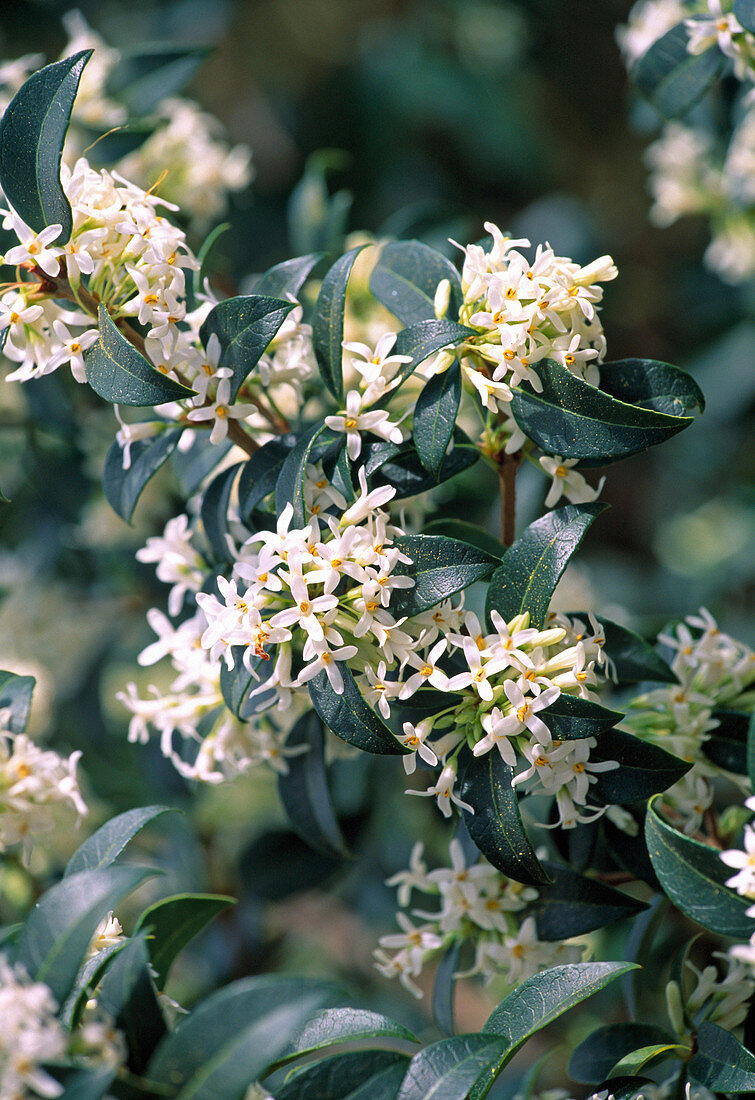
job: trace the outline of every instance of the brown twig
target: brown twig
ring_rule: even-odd
[[[507,454],[505,452],[498,456],[497,463],[500,491],[501,523],[501,540],[507,548],[514,542],[516,531],[515,525],[516,481],[516,474],[521,460],[519,454]]]

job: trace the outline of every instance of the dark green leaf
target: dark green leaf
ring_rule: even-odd
[[[146,115],[153,111],[161,101],[180,92],[211,53],[208,47],[191,47],[155,45],[150,47],[122,53],[108,73],[106,85],[107,94],[117,99],[126,106],[129,112],[138,115]]]
[[[397,489],[395,500],[399,500],[425,492],[449,480],[476,463],[480,457],[480,453],[476,446],[465,439],[461,442],[456,441],[453,448],[444,458],[438,479],[425,472],[413,445],[398,448],[396,453],[386,457],[378,464],[371,488],[388,483]],[[455,439],[460,435],[456,432]]]
[[[333,989],[324,983],[303,979],[263,977],[238,980],[206,998],[160,1044],[147,1069],[146,1076],[160,1086],[170,1086],[177,1100],[239,1100],[246,1087],[265,1073],[268,1066],[274,1062],[307,1020],[333,1000]]]
[[[717,851],[676,831],[661,818],[653,800],[650,804],[646,820],[646,839],[653,866],[666,894],[682,912],[709,930],[741,940],[747,940],[755,929],[755,920],[745,914],[751,903],[724,884],[733,872],[721,860]]]
[[[234,662],[234,668],[230,670],[224,660],[220,666],[220,687],[225,703],[234,714],[243,720],[248,719],[249,692],[257,687],[273,673],[274,661],[255,657],[250,659],[250,669],[244,662],[245,648],[241,646],[233,646],[232,651]]]
[[[645,904],[609,886],[582,875],[565,865],[546,861],[544,867],[551,881],[543,885],[538,885],[538,899],[530,905],[530,910],[536,918],[538,935],[542,940],[555,941],[588,933],[612,922],[636,914],[646,908]]]
[[[221,912],[235,903],[235,899],[229,896],[205,894],[187,894],[176,895],[160,900],[149,907],[140,915],[134,930],[134,934],[144,930],[147,935],[147,945],[152,966],[155,972],[154,979],[159,990],[163,990],[172,964],[182,949],[202,931]]]
[[[664,441],[690,425],[694,419],[688,415],[671,415],[640,405],[626,403],[589,384],[553,360],[542,360],[537,365],[537,373],[543,384],[542,392],[537,393],[526,383],[514,389],[511,410],[522,431],[547,453],[580,460],[583,465],[603,465],[621,459]]]
[[[755,714],[754,712],[749,725],[747,739],[747,768],[749,778],[755,790]]]
[[[633,358],[600,364],[600,389],[622,402],[674,416],[684,416],[696,409],[703,413],[705,406],[704,396],[691,374],[677,367],[660,361]]]
[[[99,922],[153,872],[143,868],[128,866],[110,866],[102,869],[82,871],[69,876],[46,892],[28,916],[20,940],[18,958],[33,979],[49,985],[57,1002],[63,1004],[74,985],[77,973]]]
[[[223,222],[213,227],[205,238],[197,254],[198,267],[192,270],[190,280],[187,280],[187,307],[193,309],[197,307],[199,295],[203,292],[207,275],[207,268],[210,257],[217,242],[231,227],[230,222]]]
[[[277,480],[284,462],[296,444],[296,437],[291,433],[267,442],[246,461],[239,482],[238,490],[240,517],[247,522],[253,510],[275,489]]]
[[[654,1087],[657,1083],[648,1078],[640,1076],[626,1076],[624,1077],[613,1077],[609,1080],[603,1081],[594,1091],[595,1093],[605,1091],[611,1094],[615,1100],[641,1100],[644,1091],[647,1091],[647,1087]]]
[[[469,337],[476,335],[476,331],[453,321],[429,319],[408,326],[398,333],[392,354],[408,355],[412,357],[410,362],[400,365],[395,376],[402,380],[390,393],[395,392],[420,364],[443,348],[457,345]]]
[[[439,535],[455,539],[476,547],[494,557],[502,557],[506,549],[503,543],[488,531],[476,524],[459,519],[447,518],[439,518],[431,521],[425,525],[423,533]]]
[[[71,857],[65,871],[65,876],[88,870],[95,870],[110,866],[117,858],[136,834],[150,822],[163,814],[175,811],[175,807],[154,805],[129,810],[109,820],[87,839]]]
[[[332,802],[327,780],[323,727],[320,719],[314,711],[307,711],[295,724],[286,741],[286,748],[306,747],[306,751],[287,757],[288,771],[278,775],[278,787],[281,800],[291,823],[309,845],[327,855],[343,858],[347,852]]]
[[[267,296],[251,295],[227,299],[215,305],[200,328],[200,338],[205,349],[212,334],[218,337],[221,349],[218,366],[232,369],[231,390],[231,401],[235,400],[241,385],[259,361],[293,307],[293,303]]]
[[[662,115],[668,118],[683,116],[698,102],[720,74],[726,60],[724,55],[716,46],[696,55],[690,54],[687,49],[689,37],[686,25],[682,21],[653,43],[649,49],[632,68],[631,75],[641,92],[649,99]]]
[[[715,710],[712,717],[720,722],[718,727],[710,732],[708,739],[702,743],[703,753],[709,760],[724,770],[740,775],[748,775],[748,732],[753,715],[743,711]]]
[[[449,1036],[455,1034],[455,1013],[454,1009],[456,973],[459,968],[459,961],[461,950],[461,941],[456,940],[445,952],[437,967],[434,980],[432,999],[432,1014],[435,1024],[442,1033]]]
[[[125,1034],[129,1052],[128,1066],[136,1074],[142,1074],[154,1050],[166,1032],[165,1023],[156,996],[149,970],[150,958],[143,934],[135,934],[116,956],[108,967],[97,994],[97,1003],[114,1018],[117,1027]]]
[[[435,319],[434,297],[439,283],[447,278],[451,285],[451,301],[447,316],[452,320],[456,318],[461,301],[461,287],[458,272],[451,262],[435,250],[416,240],[389,242],[381,250],[370,280],[370,288],[375,297],[407,326],[428,319]]]
[[[35,678],[30,676],[21,676],[5,670],[0,670],[0,708],[9,712],[6,716],[4,722],[4,727],[14,734],[23,733],[27,725],[32,701],[32,697],[36,682]]]
[[[221,562],[229,560],[230,551],[226,537],[228,533],[228,509],[234,484],[237,477],[244,464],[238,463],[230,467],[227,467],[216,476],[207,488],[203,496],[200,514],[206,540],[216,561]]]
[[[487,614],[496,609],[506,621],[524,612],[529,612],[531,627],[542,629],[546,619],[552,594],[571,557],[576,551],[594,519],[605,509],[606,505],[594,503],[585,505],[569,504],[550,511],[530,525],[506,552],[501,565],[491,577],[487,600]]]
[[[344,681],[344,692],[339,695],[333,689],[324,670],[309,681],[309,692],[314,708],[322,720],[337,736],[364,751],[376,754],[401,755],[408,751],[396,739],[380,717],[369,707],[361,695],[351,672],[345,662],[340,662],[339,667]]]
[[[278,901],[308,890],[316,889],[344,867],[343,859],[324,856],[314,850],[294,831],[279,829],[262,833],[246,848],[240,861],[240,868],[245,888],[253,898],[268,901]]]
[[[488,1034],[472,1034],[451,1037],[432,1044],[416,1054],[410,1063],[396,1100],[466,1100],[472,1088],[490,1080],[494,1077],[505,1049],[504,1041]]]
[[[652,865],[644,838],[644,814],[637,823],[638,831],[634,836],[621,829],[611,820],[603,817],[600,824],[609,851],[620,868],[628,872],[639,880],[647,883],[654,892],[662,893],[661,887]]]
[[[337,401],[341,401],[343,392],[342,361],[342,350],[346,288],[355,260],[365,245],[349,250],[333,264],[324,277],[316,303],[312,327],[312,336],[315,354],[322,379],[327,388]]]
[[[434,606],[441,601],[466,588],[473,583],[488,576],[496,564],[496,559],[476,547],[456,540],[434,535],[411,535],[398,537],[393,544],[412,560],[412,565],[401,564],[393,573],[414,578],[415,584],[410,588],[394,590],[391,595],[391,612],[396,615],[416,615]]]
[[[28,78],[11,101],[0,120],[0,185],[8,201],[33,231],[39,232],[46,227],[58,223],[62,225],[62,231],[56,243],[61,246],[69,240],[72,229],[72,211],[60,182],[60,166],[64,142],[81,75],[93,51],[84,50],[73,56],[46,66]]]
[[[669,666],[649,643],[629,629],[599,615],[597,619],[603,629],[605,642],[604,647],[606,653],[613,663],[619,683],[640,683],[646,681],[669,683],[678,683],[678,679]]]
[[[103,1067],[94,1069],[71,1068],[67,1070],[55,1069],[54,1076],[64,1087],[64,1091],[59,1094],[58,1100],[100,1100],[107,1095],[116,1073],[116,1067]]]
[[[279,263],[273,266],[260,276],[254,287],[255,294],[284,299],[290,294],[298,298],[299,291],[312,271],[325,254],[321,252],[316,252]]]
[[[624,714],[609,709],[591,701],[580,697],[567,695],[563,693],[548,707],[540,712],[540,716],[550,731],[553,739],[568,740],[590,737],[599,737],[624,718]],[[593,751],[589,757],[593,760]]]
[[[705,1020],[699,1027],[697,1033],[697,1052],[689,1062],[688,1071],[693,1080],[718,1093],[739,1093],[755,1091],[755,1056],[739,1043],[732,1034]]]
[[[395,1100],[406,1070],[406,1063],[402,1061],[393,1064],[365,1081],[347,1095],[343,1100]]]
[[[496,748],[476,758],[470,752],[461,775],[460,797],[472,807],[474,812],[463,810],[463,818],[471,838],[490,863],[507,876],[521,882],[533,884],[547,883],[549,879],[536,855],[522,823],[516,791],[512,787],[513,770],[502,758]]]
[[[574,1049],[568,1067],[569,1077],[582,1084],[597,1084],[609,1076],[612,1069],[621,1058],[639,1048],[658,1043],[673,1042],[672,1037],[662,1029],[652,1024],[634,1023],[619,1023],[601,1027],[593,1032]]]
[[[433,376],[426,384],[416,401],[413,425],[413,438],[417,452],[423,465],[434,478],[439,477],[449,444],[452,439],[461,397],[461,373],[459,365],[456,361],[444,373]]]
[[[367,1091],[368,1100],[386,1095],[384,1089],[387,1074],[389,1082],[401,1082],[406,1069],[407,1058],[399,1054],[383,1051],[366,1051],[344,1054],[324,1059],[315,1064],[294,1068],[283,1085],[276,1088],[276,1100],[333,1100],[337,1097],[341,1100],[350,1100],[354,1096],[365,1096],[363,1086],[374,1082],[384,1091]],[[392,1100],[396,1099],[396,1089],[387,1095]]]
[[[743,28],[755,34],[755,0],[734,0],[733,9],[733,13]]]
[[[405,1027],[375,1012],[345,1007],[324,1010],[307,1022],[280,1059],[276,1065],[281,1066],[303,1055],[319,1051],[330,1053],[328,1048],[340,1044],[366,1043],[370,1048],[379,1046],[383,1041],[390,1050],[397,1046],[409,1052],[411,1047],[419,1045],[417,1038]]]
[[[146,484],[175,449],[182,434],[182,428],[173,428],[161,432],[156,436],[132,442],[130,448],[130,465],[124,469],[124,450],[117,441],[112,444],[106,456],[103,475],[103,490],[111,506],[120,517],[129,522],[142,491]]]
[[[198,432],[186,450],[176,449],[171,457],[171,465],[176,476],[181,493],[187,498],[195,493],[207,476],[219,466],[232,446],[231,441],[227,438],[219,444],[210,444],[208,433]]]
[[[109,402],[132,406],[153,406],[174,400],[191,397],[194,392],[172,380],[155,369],[120,332],[110,317],[105,306],[101,303],[98,310],[99,328],[99,338],[84,354],[87,379],[95,392]]]
[[[100,126],[85,125],[80,118],[76,119],[77,135],[80,134],[82,142],[86,142],[89,149],[87,157],[92,167],[99,168],[111,166],[116,161],[130,155],[141,147],[159,128],[159,120],[153,117],[147,120],[137,119],[128,121],[115,128],[104,129]],[[193,280],[187,280],[187,285],[190,289]]]
[[[590,761],[598,762],[614,760],[619,762],[621,767],[596,774],[596,782],[590,784],[590,795],[600,802],[607,804],[622,804],[646,799],[669,788],[691,769],[692,764],[676,757],[657,746],[642,740],[622,730],[612,729],[605,732],[600,736],[597,747],[590,751]]]
[[[59,1017],[66,1027],[72,1029],[78,1025],[87,1003],[93,997],[102,978],[117,953],[125,948],[130,940],[122,940],[100,950],[94,955],[86,960],[77,974],[76,979],[67,1000],[59,1012]]]
[[[291,529],[303,527],[306,522],[303,481],[307,465],[314,460],[315,450],[321,446],[323,439],[332,440],[332,436],[323,423],[317,423],[301,435],[296,444],[284,460],[277,479],[275,489],[275,497],[276,511],[280,514],[288,503],[293,504],[293,515],[290,525]]]

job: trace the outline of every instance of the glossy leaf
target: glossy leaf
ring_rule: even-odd
[[[417,452],[423,465],[433,477],[439,477],[448,447],[452,439],[461,397],[461,372],[458,362],[454,362],[444,373],[435,375],[426,383],[415,404],[413,427],[413,438]]]
[[[276,1100],[333,1100],[337,1097],[341,1100],[351,1100],[354,1094],[364,1096],[363,1086],[370,1085],[367,1095],[368,1100],[385,1096],[385,1092],[376,1090],[387,1077],[389,1082],[400,1082],[406,1069],[407,1058],[399,1054],[380,1050],[348,1053],[323,1059],[315,1064],[294,1068],[283,1085],[276,1088]],[[390,1100],[396,1100],[396,1087],[389,1095]]]
[[[549,878],[537,857],[522,823],[516,791],[511,784],[513,770],[502,758],[498,750],[494,748],[486,754],[476,757],[469,753],[461,775],[460,797],[472,807],[473,813],[463,809],[463,818],[470,836],[477,847],[494,866],[505,875],[518,881],[533,884],[547,883]]]
[[[733,13],[743,28],[755,34],[755,0],[734,0],[733,9]]]
[[[141,407],[159,405],[166,402],[193,396],[193,391],[157,371],[119,331],[104,305],[100,304],[98,311],[99,338],[84,354],[84,360],[88,382],[99,396],[112,403]]]
[[[163,431],[152,437],[132,442],[130,446],[130,462],[128,468],[124,468],[124,450],[116,439],[111,446],[105,460],[103,476],[103,490],[113,510],[123,519],[130,522],[138,500],[146,484],[174,451],[182,434],[182,428],[174,428]]]
[[[550,731],[554,739],[568,740],[600,736],[624,718],[624,713],[611,710],[590,700],[562,693],[550,706],[540,712],[540,716]]]
[[[338,737],[364,751],[376,754],[403,755],[408,751],[398,742],[380,716],[370,708],[361,695],[351,672],[345,662],[339,662],[339,668],[343,677],[344,691],[339,695],[334,691],[324,670],[309,681],[309,692],[314,708],[322,720]]]
[[[280,514],[289,502],[294,506],[290,529],[303,527],[306,522],[303,481],[307,465],[314,460],[316,450],[321,448],[324,440],[331,442],[334,437],[323,423],[317,423],[300,435],[297,442],[281,465],[275,488],[275,497],[276,511]]]
[[[755,790],[755,712],[752,717],[748,728],[747,743],[747,757],[748,775]]]
[[[697,1051],[690,1060],[688,1066],[689,1075],[694,1081],[717,1093],[739,1093],[755,1091],[755,1056],[749,1051],[730,1033],[705,1020],[697,1029]]]
[[[708,738],[702,743],[702,749],[706,758],[724,770],[743,776],[748,775],[748,732],[753,716],[747,712],[720,709],[713,712],[712,718],[718,721],[718,727],[710,731]]]
[[[622,402],[674,416],[684,416],[696,409],[703,413],[705,407],[704,395],[692,375],[680,368],[663,362],[645,359],[630,358],[600,364],[600,389]]]
[[[206,540],[216,561],[222,562],[228,560],[230,551],[226,537],[228,533],[228,510],[234,484],[244,464],[238,463],[221,471],[208,486],[203,495],[200,514]]]
[[[324,735],[321,720],[314,711],[307,711],[295,724],[286,741],[286,747],[307,750],[287,757],[288,772],[278,775],[278,787],[281,800],[291,823],[309,845],[327,855],[343,858],[347,852],[332,802],[327,778]]]
[[[607,804],[621,804],[644,800],[669,788],[691,769],[692,764],[622,730],[612,729],[603,733],[599,739],[597,747],[590,751],[590,760],[595,762],[616,760],[621,767],[596,774],[596,782],[590,784],[590,795],[600,802]]]
[[[631,630],[602,616],[596,617],[603,630],[605,652],[613,664],[619,683],[640,683],[646,681],[666,683],[677,683],[678,679],[666,662],[662,659],[652,645]]]
[[[668,1040],[661,1043],[656,1043],[634,1050],[623,1057],[613,1068],[610,1076],[634,1075],[658,1059],[676,1058],[683,1061],[687,1059],[690,1053],[689,1047]]]
[[[446,1035],[453,1035],[455,1031],[455,1012],[454,1008],[456,973],[459,969],[459,961],[461,950],[461,942],[457,940],[447,948],[437,967],[434,979],[432,999],[432,1015],[437,1028]]]
[[[205,349],[212,334],[218,337],[221,349],[218,366],[232,369],[231,390],[231,400],[234,401],[243,382],[257,364],[293,307],[292,302],[255,294],[226,299],[214,306],[200,328],[200,338]]]
[[[248,1085],[261,1076],[277,1058],[306,1021],[333,999],[333,989],[323,983],[302,979],[263,977],[236,981],[206,998],[165,1037],[149,1063],[145,1076],[159,1086],[169,1086],[177,1100],[238,1100]]]
[[[594,519],[605,509],[606,505],[594,503],[585,505],[568,504],[550,511],[530,525],[504,554],[502,563],[492,575],[487,600],[487,615],[495,608],[507,622],[524,611],[529,612],[531,626],[541,630],[546,620],[552,594],[570,559],[577,550]]]
[[[32,697],[36,682],[35,678],[31,676],[21,676],[5,670],[0,670],[0,709],[6,711],[6,716],[4,720],[4,727],[14,734],[23,733],[27,727],[32,701]]]
[[[128,844],[147,824],[163,814],[175,811],[175,807],[153,805],[129,810],[112,818],[92,834],[77,850],[70,859],[65,870],[65,876],[85,871],[105,868],[112,865]]]
[[[111,866],[72,874],[46,892],[28,916],[20,939],[18,958],[34,980],[44,982],[50,987],[57,1002],[62,1005],[71,991],[79,968],[99,922],[152,873],[144,868],[129,866]]]
[[[431,535],[409,535],[396,538],[393,545],[399,547],[412,561],[412,565],[402,564],[393,571],[395,575],[401,574],[413,578],[415,583],[411,588],[397,589],[392,592],[391,613],[397,616],[418,614],[434,606],[439,602],[466,588],[471,584],[488,576],[495,567],[497,560],[478,548],[453,539]]]
[[[613,1024],[601,1027],[594,1031],[576,1047],[572,1053],[568,1068],[569,1076],[578,1083],[596,1085],[610,1075],[613,1068],[625,1055],[640,1048],[655,1044],[674,1042],[673,1038],[664,1030],[656,1025],[630,1022]]]
[[[424,533],[453,538],[483,550],[491,556],[500,558],[505,552],[506,548],[501,541],[485,529],[471,522],[452,518],[438,518],[426,523],[424,527]]]
[[[678,832],[665,822],[658,811],[654,801],[650,803],[646,821],[646,839],[653,866],[666,894],[683,913],[709,930],[741,940],[747,940],[755,930],[755,920],[745,914],[751,903],[724,884],[732,875],[731,869],[724,864],[716,850]]]
[[[228,438],[218,444],[210,444],[208,432],[198,432],[186,450],[176,448],[171,457],[171,465],[176,476],[181,493],[187,497],[193,495],[200,487],[205,480],[221,463],[233,445]]]
[[[416,369],[420,365],[443,348],[457,345],[470,336],[476,335],[476,331],[453,321],[432,319],[428,319],[410,325],[399,331],[391,354],[410,355],[411,359],[408,363],[400,365],[394,377],[402,380],[390,392],[395,392]]]
[[[370,280],[370,288],[375,297],[407,326],[428,319],[435,319],[434,297],[439,283],[447,278],[451,285],[451,302],[448,313],[450,320],[456,318],[461,301],[461,286],[458,272],[451,262],[435,250],[416,240],[389,242],[381,250]]]
[[[389,1050],[397,1046],[409,1049],[420,1044],[417,1038],[407,1028],[380,1014],[367,1010],[345,1007],[325,1009],[308,1021],[275,1066],[281,1066],[306,1054],[317,1052],[329,1053],[328,1048],[341,1044],[355,1044],[365,1041],[372,1048],[384,1042]]]
[[[361,245],[348,251],[331,266],[323,279],[316,303],[312,325],[312,339],[317,362],[324,384],[337,401],[341,402],[343,394],[342,360],[343,354],[344,320],[346,288],[355,260],[365,246]]]
[[[538,899],[532,903],[529,911],[535,916],[539,938],[554,941],[584,934],[605,926],[613,921],[636,915],[646,907],[644,903],[596,880],[582,875],[565,865],[547,861],[543,865],[551,881],[538,887]]]
[[[129,1052],[129,1066],[135,1073],[142,1073],[157,1045],[167,1031],[150,976],[149,964],[150,958],[144,936],[136,933],[116,955],[106,971],[97,994],[97,1004],[112,1016],[117,1027],[125,1034]]]
[[[284,299],[290,294],[297,298],[301,288],[312,271],[324,256],[324,252],[316,252],[276,264],[261,275],[254,287],[255,294]]]
[[[38,232],[53,224],[61,224],[62,232],[55,243],[60,247],[70,239],[73,224],[71,207],[60,183],[60,169],[63,147],[72,109],[82,72],[94,51],[84,50],[70,57],[46,66],[28,78],[8,105],[0,121],[0,185],[8,201],[33,231]]]
[[[248,458],[242,471],[238,486],[239,508],[242,520],[247,521],[252,513],[268,495],[274,491],[278,477],[284,462],[296,444],[296,436],[289,434],[270,440]]]
[[[217,915],[236,903],[233,897],[221,895],[184,893],[165,898],[155,903],[141,913],[134,930],[134,935],[144,930],[155,981],[159,990],[163,990],[172,964],[177,956]]]
[[[396,447],[395,451],[382,453],[382,460],[375,465],[375,473],[370,484],[371,488],[381,485],[390,484],[397,490],[394,500],[399,500],[425,492],[450,479],[475,464],[480,458],[480,450],[457,430],[454,437],[454,445],[444,458],[438,478],[435,478],[424,469],[413,445],[399,447],[389,443],[388,448]]]
[[[472,1088],[485,1080],[489,1080],[498,1066],[505,1049],[505,1042],[493,1036],[484,1034],[470,1034],[444,1039],[425,1048],[416,1054],[410,1063],[396,1100],[466,1100]]]
[[[220,688],[224,701],[232,713],[243,720],[249,718],[249,693],[272,674],[274,664],[273,660],[264,661],[259,657],[250,658],[250,668],[244,663],[245,647],[233,646],[232,651],[235,666],[230,670],[224,660],[220,665]]]
[[[671,415],[647,407],[624,402],[589,384],[553,360],[543,360],[537,364],[537,373],[543,385],[542,392],[536,393],[527,382],[514,389],[511,410],[516,421],[524,433],[547,453],[580,460],[583,465],[602,465],[619,460],[663,442],[694,422],[689,415]]]
[[[107,94],[123,103],[132,114],[146,115],[153,111],[161,101],[180,92],[191,79],[210,54],[208,47],[192,47],[158,45],[122,53],[107,74]]]
[[[682,21],[653,43],[631,70],[632,78],[640,90],[667,119],[684,116],[702,97],[722,71],[726,60],[724,54],[715,47],[695,56],[687,51],[688,33],[685,25]]]
[[[344,1100],[395,1100],[406,1070],[406,1064],[403,1060],[389,1066],[359,1085],[344,1098]]]

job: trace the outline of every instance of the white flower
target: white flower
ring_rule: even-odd
[[[402,757],[406,774],[412,774],[416,767],[416,757],[418,756],[429,765],[434,766],[438,763],[437,755],[429,746],[425,744],[425,740],[433,727],[425,720],[415,726],[408,721],[403,723],[403,735],[397,736],[397,740],[406,748],[412,751]]]
[[[539,460],[540,464],[553,480],[545,500],[545,506],[549,508],[553,507],[563,494],[572,503],[584,503],[591,502],[597,499],[606,480],[604,475],[595,489],[590,486],[582,474],[570,468],[576,465],[577,459],[563,459],[559,456],[552,456],[543,455]]]
[[[52,278],[59,274],[62,251],[59,247],[49,247],[52,241],[58,238],[62,231],[62,224],[55,224],[47,227],[37,234],[14,213],[9,212],[3,223],[5,228],[12,228],[21,242],[18,246],[13,247],[5,254],[5,263],[12,265],[30,263],[41,269],[47,275]]]
[[[15,735],[0,730],[0,851],[19,842],[23,843],[26,855],[30,853],[34,836],[51,831],[56,827],[58,809],[65,815],[74,811],[78,819],[85,816],[88,811],[80,792],[76,775],[77,765],[81,755],[80,751],[73,752],[67,760],[50,750],[42,750],[24,734]]]
[[[33,983],[21,966],[13,968],[0,956],[0,1072],[0,1096],[9,1100],[34,1096],[49,1098],[61,1095],[64,1088],[44,1070],[44,1064],[61,1060],[67,1054],[67,1038],[63,1027],[56,1017],[57,1006],[49,986],[39,982]]]
[[[745,828],[744,837],[744,850],[731,849],[720,852],[720,857],[727,866],[738,869],[738,873],[727,880],[726,885],[736,890],[738,894],[755,898],[755,828],[748,824]]]
[[[352,462],[356,461],[361,451],[361,432],[367,431],[391,442],[401,443],[403,439],[401,429],[390,421],[389,414],[386,410],[361,411],[363,398],[358,390],[350,390],[347,395],[345,412],[341,415],[325,417],[325,424],[334,431],[345,432],[347,436],[347,452]]]

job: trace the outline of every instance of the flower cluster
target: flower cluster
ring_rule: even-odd
[[[618,29],[617,38],[626,62],[630,66],[637,62],[647,51],[653,43],[677,25],[683,24],[687,33],[687,51],[695,56],[715,47],[732,61],[735,75],[741,81],[755,80],[755,36],[744,28],[732,11],[733,0],[639,0],[630,11],[627,25]]]
[[[22,844],[25,855],[30,855],[33,840],[37,835],[50,832],[65,820],[79,819],[88,812],[80,791],[76,774],[80,751],[73,752],[67,760],[53,751],[40,748],[24,734],[15,734],[0,728],[0,852],[15,844]]]
[[[396,977],[417,997],[423,994],[415,981],[427,961],[456,943],[469,943],[474,949],[474,960],[463,976],[480,974],[487,982],[498,976],[513,985],[552,965],[581,960],[583,947],[563,941],[549,942],[538,939],[535,918],[527,915],[527,906],[538,899],[537,890],[508,879],[484,860],[468,865],[460,841],[452,840],[449,846],[451,865],[429,871],[423,858],[423,845],[419,841],[412,851],[409,868],[388,879],[387,886],[398,886],[398,902],[403,910],[409,907],[412,889],[438,899],[439,910],[412,909],[412,915],[426,922],[417,926],[402,910],[396,913],[402,932],[381,937],[375,955],[377,969],[386,977]]]
[[[672,631],[659,635],[659,641],[670,648],[674,655],[670,665],[679,683],[656,689],[634,699],[629,706],[625,724],[632,733],[671,752],[695,766],[663,795],[664,802],[678,815],[685,832],[692,834],[698,830],[705,814],[713,799],[713,780],[722,773],[735,780],[705,755],[705,743],[721,723],[715,712],[724,708],[751,711],[755,703],[752,686],[755,682],[755,655],[751,649],[721,631],[708,611],[704,608],[696,615],[689,616]]]

